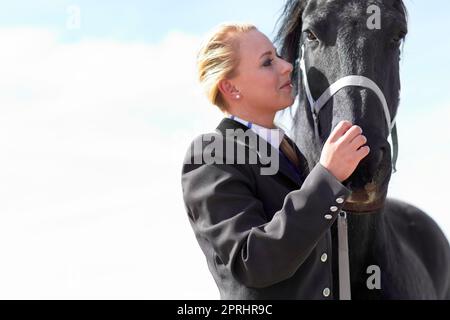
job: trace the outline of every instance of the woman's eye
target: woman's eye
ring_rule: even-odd
[[[269,59],[265,61],[263,65],[264,66],[266,66],[267,67],[272,65],[273,59]]]

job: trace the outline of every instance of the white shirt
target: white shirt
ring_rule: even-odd
[[[278,127],[276,129],[272,129],[260,126],[251,122],[242,119],[234,115],[229,115],[228,117],[233,120],[234,120],[243,124],[252,130],[257,134],[263,139],[271,144],[274,148],[278,150],[285,133],[284,130]]]

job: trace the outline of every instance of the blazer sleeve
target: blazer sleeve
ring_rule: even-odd
[[[291,277],[305,260],[335,220],[346,199],[352,193],[335,176],[319,163],[313,168],[300,189],[287,193],[282,208],[278,210],[270,221],[267,220],[261,200],[255,196],[255,178],[250,166],[235,164],[189,164],[189,159],[185,159],[182,171],[182,189],[186,210],[197,238],[201,237],[214,251],[236,279],[247,287],[256,288],[267,287]],[[337,202],[338,197],[344,199],[342,203]]]

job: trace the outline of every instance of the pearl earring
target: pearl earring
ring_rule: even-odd
[[[240,95],[238,93],[236,96],[236,99],[240,99]]]

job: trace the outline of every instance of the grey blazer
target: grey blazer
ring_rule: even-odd
[[[223,164],[194,163],[194,159],[210,143],[202,140],[202,134],[193,141],[186,154],[182,169],[182,191],[187,215],[199,245],[205,256],[210,271],[218,287],[221,299],[333,299],[337,297],[336,282],[333,284],[332,242],[330,230],[340,210],[351,192],[324,167],[319,163],[308,173],[306,163],[297,147],[296,151],[303,160],[303,173],[300,177],[294,173],[284,156],[279,158],[279,171],[274,175],[260,175],[260,168],[265,165],[259,162],[255,164],[226,164],[225,154]],[[232,119],[224,118],[217,128],[214,137],[217,141],[237,143],[225,130],[230,129],[250,130],[244,125]],[[258,141],[263,142],[273,152],[279,152],[252,131]],[[192,147],[201,140],[202,150]],[[248,146],[248,152],[256,151]]]

